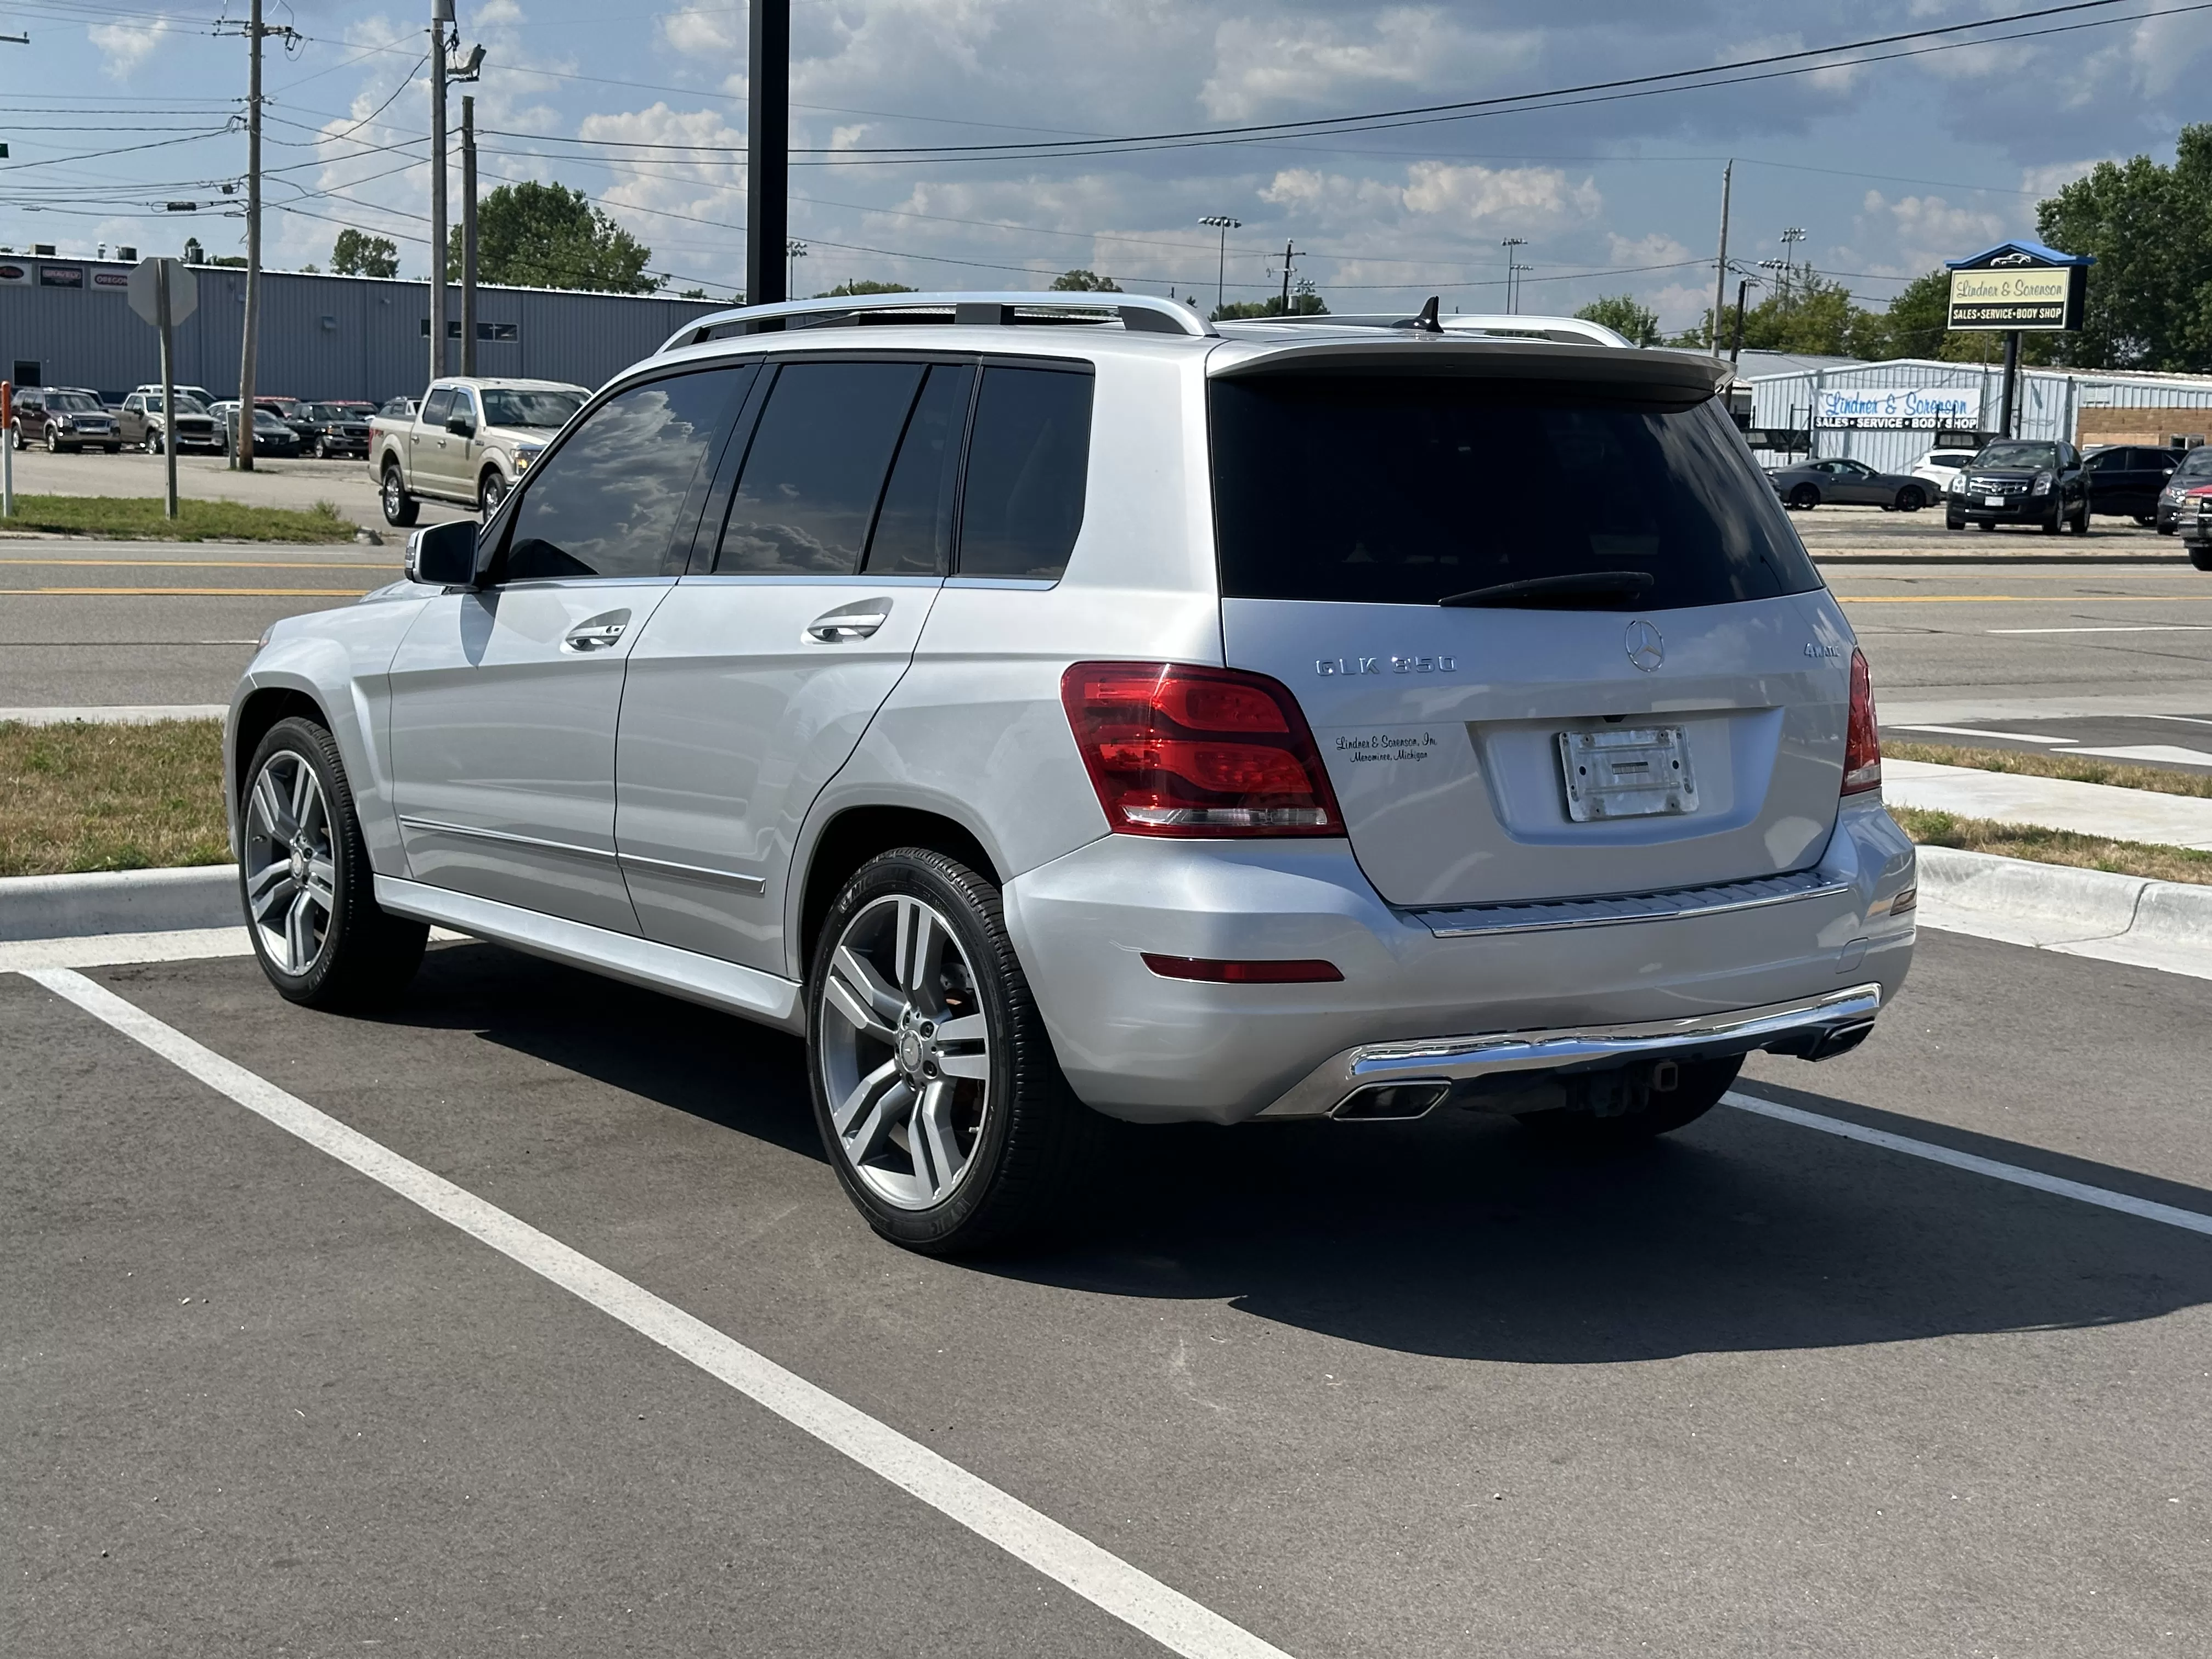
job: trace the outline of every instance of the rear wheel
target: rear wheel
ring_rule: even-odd
[[[1820,498],[1818,490],[1811,484],[1800,484],[1791,490],[1787,499],[1787,505],[1796,510],[1809,510],[1818,505]]]
[[[416,524],[419,513],[419,502],[406,489],[398,465],[387,465],[382,475],[380,492],[382,512],[388,523],[396,527],[406,527]]]
[[[416,972],[427,938],[427,925],[385,913],[374,900],[372,868],[335,739],[323,726],[295,716],[274,726],[254,751],[241,801],[240,894],[253,948],[267,977],[287,1000],[325,1009],[370,1006],[396,998]]]
[[[1103,1123],[1068,1091],[1005,927],[998,889],[958,861],[925,848],[888,851],[864,866],[841,890],[823,925],[807,987],[809,1073],[819,1130],[842,1186],[878,1234],[913,1249],[943,1255],[1009,1243],[1037,1231],[1062,1211],[1081,1164],[1096,1147]]]
[[[1733,1084],[1744,1061],[1741,1055],[1718,1060],[1676,1063],[1672,1087],[1662,1089],[1655,1078],[1644,1105],[1602,1116],[1586,1108],[1572,1107],[1523,1114],[1516,1121],[1533,1134],[1551,1144],[1584,1152],[1617,1151],[1644,1144],[1659,1135],[1681,1128],[1709,1111]]]

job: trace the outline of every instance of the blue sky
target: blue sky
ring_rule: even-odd
[[[793,147],[817,152],[793,170],[793,234],[809,244],[796,279],[802,292],[865,276],[930,288],[1036,287],[1079,264],[1145,290],[1213,296],[1217,247],[1200,216],[1234,216],[1225,276],[1231,299],[1272,290],[1286,238],[1334,310],[1407,307],[1431,292],[1468,312],[1502,305],[1505,236],[1525,238],[1523,310],[1567,310],[1601,293],[1632,293],[1681,326],[1710,301],[1723,159],[1737,158],[1732,252],[1748,260],[1778,257],[1784,227],[1807,230],[1800,254],[1879,305],[1913,273],[2033,228],[2036,198],[2106,156],[2169,155],[2212,42],[2212,9],[2179,10],[2188,0],[2127,0],[2109,26],[1731,86],[1382,131],[1113,155],[872,161],[862,149],[1212,128],[1500,95],[1718,63],[2023,10],[2028,0],[1875,0],[1814,14],[1731,0],[1482,0],[1443,6],[1249,0],[794,0]],[[726,292],[743,271],[744,7],[615,8],[568,0],[458,0],[461,37],[489,51],[477,98],[485,179],[546,178],[583,188],[648,246],[673,286]],[[0,133],[13,147],[0,171],[0,244],[174,251],[192,234],[213,253],[239,251],[244,230],[221,185],[243,175],[245,136],[225,128],[246,92],[243,2],[168,9],[146,0],[36,0],[0,7],[0,27],[32,42],[0,47]],[[427,10],[270,0],[266,17],[302,37],[270,48],[268,262],[323,264],[344,225],[393,235],[408,275],[427,265]],[[168,199],[214,204],[191,216],[159,210]],[[2012,29],[2091,21],[2089,10]]]

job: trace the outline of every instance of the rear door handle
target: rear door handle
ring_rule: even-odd
[[[878,630],[887,620],[892,605],[890,598],[879,598],[855,602],[823,614],[805,627],[805,636],[817,642],[833,643],[868,638]]]
[[[605,614],[587,619],[568,630],[563,640],[563,648],[578,653],[587,653],[608,648],[617,643],[626,629],[631,613],[626,610]]]

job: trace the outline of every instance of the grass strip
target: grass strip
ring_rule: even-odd
[[[1985,853],[2031,861],[2084,868],[2172,882],[2212,885],[2212,852],[2157,844],[2118,841],[2072,832],[1959,817],[1951,813],[1892,805],[1889,811],[1916,843]]]
[[[15,514],[0,516],[0,529],[57,533],[78,533],[125,539],[141,538],[186,541],[213,539],[310,543],[350,542],[357,526],[341,516],[335,504],[319,501],[306,510],[258,506],[230,501],[179,499],[178,519],[166,519],[161,498],[16,495]]]
[[[223,863],[230,858],[222,797],[222,723],[211,719],[142,725],[0,723],[0,876],[36,875]]]
[[[2118,787],[2180,796],[2212,798],[2212,775],[2197,775],[2057,751],[2047,752],[2002,750],[1947,745],[1883,742],[1883,756],[1900,760]]]

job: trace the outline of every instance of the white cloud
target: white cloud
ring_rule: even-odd
[[[1875,228],[1891,240],[1906,271],[1915,274],[1930,270],[1948,259],[1966,257],[2008,236],[2033,234],[2032,209],[2011,217],[1989,210],[1954,205],[1940,195],[1907,196],[1892,201],[1878,191],[1869,190],[1863,199],[1859,228]]]
[[[171,29],[167,17],[162,15],[146,23],[115,23],[88,26],[86,33],[93,46],[105,56],[105,70],[113,79],[125,80],[158,49]]]
[[[1215,70],[1199,90],[1206,113],[1216,120],[1240,120],[1285,107],[1343,105],[1390,91],[1437,85],[1476,83],[1534,62],[1539,42],[1530,32],[1486,29],[1475,33],[1433,7],[1392,7],[1376,14],[1367,27],[1347,27],[1331,19],[1238,16],[1221,22],[1215,33]]]
[[[2021,175],[2021,189],[2040,198],[2056,194],[2066,185],[2085,177],[2104,161],[2118,161],[2118,157],[2100,157],[2083,161],[2051,164],[2026,169]]]

